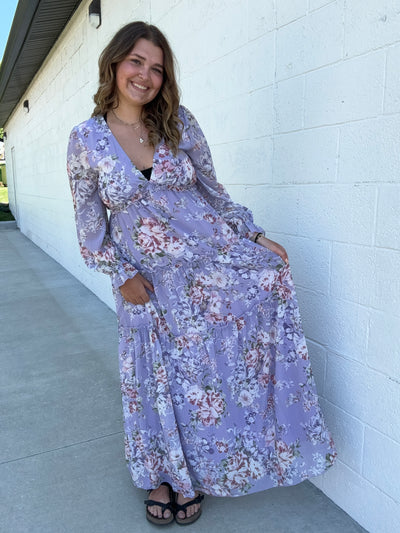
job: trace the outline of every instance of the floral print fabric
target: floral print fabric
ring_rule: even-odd
[[[164,481],[170,483],[175,491],[192,498],[195,490],[218,496],[239,496],[276,486],[291,485],[321,473],[334,462],[336,451],[320,410],[289,266],[277,255],[249,240],[249,233],[263,230],[254,224],[249,210],[233,202],[216,179],[210,152],[202,131],[191,113],[181,105],[180,114],[183,125],[181,147],[175,156],[163,141],[155,149],[151,179],[147,181],[121,148],[102,117],[94,117],[74,128],[69,139],[68,172],[73,196],[80,250],[87,265],[111,276],[118,318],[120,374],[124,420],[126,459],[134,484],[145,489],[154,488]],[[121,297],[119,286],[140,271],[155,287],[147,305],[132,305]]]

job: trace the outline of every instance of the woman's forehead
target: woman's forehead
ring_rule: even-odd
[[[163,66],[163,61],[164,57],[163,50],[152,42],[146,39],[140,38],[135,44],[127,56],[134,55],[138,55],[144,59],[148,60],[152,63],[158,63]]]

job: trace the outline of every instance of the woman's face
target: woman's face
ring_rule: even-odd
[[[116,71],[116,83],[119,105],[125,105],[137,107],[141,107],[150,102],[156,97],[163,83],[164,71],[163,66],[164,62],[162,49],[146,39],[142,38],[138,40],[133,48],[124,60],[117,64]]]

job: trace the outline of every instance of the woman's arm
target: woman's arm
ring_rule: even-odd
[[[78,240],[81,254],[88,267],[111,276],[114,286],[120,287],[129,279],[134,277],[137,273],[135,267],[122,257],[113,242],[108,231],[108,222],[106,209],[98,193],[98,172],[90,160],[90,150],[87,144],[85,136],[79,126],[73,129],[70,135],[67,158],[67,168],[73,200]]]
[[[226,190],[217,180],[210,150],[204,135],[198,123],[195,118],[187,108],[180,106],[180,117],[184,124],[181,147],[190,157],[195,168],[198,188],[207,201],[220,215],[234,231],[243,237],[254,240],[258,234],[257,244],[265,247],[276,253],[287,263],[288,259],[287,253],[283,247],[277,243],[265,237],[262,229],[254,224],[251,211],[247,208],[239,204],[233,202]]]
[[[272,251],[278,255],[284,260],[287,265],[289,261],[287,253],[284,247],[274,241],[267,238],[263,235],[259,233],[255,233],[249,238],[254,242]]]
[[[180,117],[183,122],[183,130],[180,148],[186,152],[190,157],[196,172],[196,176],[197,180],[196,184],[201,194],[206,200],[218,213],[234,231],[242,237],[250,238],[254,232],[264,232],[261,228],[254,224],[251,211],[247,208],[233,201],[223,186],[217,180],[210,150],[204,135],[198,123],[189,110],[180,105]]]

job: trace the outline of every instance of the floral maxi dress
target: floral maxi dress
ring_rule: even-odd
[[[111,276],[118,318],[119,338],[119,361],[124,421],[126,461],[134,484],[145,489],[154,488],[164,481],[186,497],[193,497],[195,490],[218,496],[238,496],[278,486],[294,484],[321,473],[334,462],[336,454],[332,440],[320,410],[289,266],[275,253],[248,240],[250,233],[262,230],[254,224],[249,210],[233,202],[216,179],[209,149],[201,129],[191,113],[181,105],[179,112],[183,125],[181,142],[176,156],[163,141],[156,146],[151,177],[147,180],[123,151],[102,116],[91,118],[71,131],[68,154],[68,172],[73,196],[80,250],[87,265]],[[122,298],[119,287],[139,271],[155,286],[146,305],[133,305]]]

